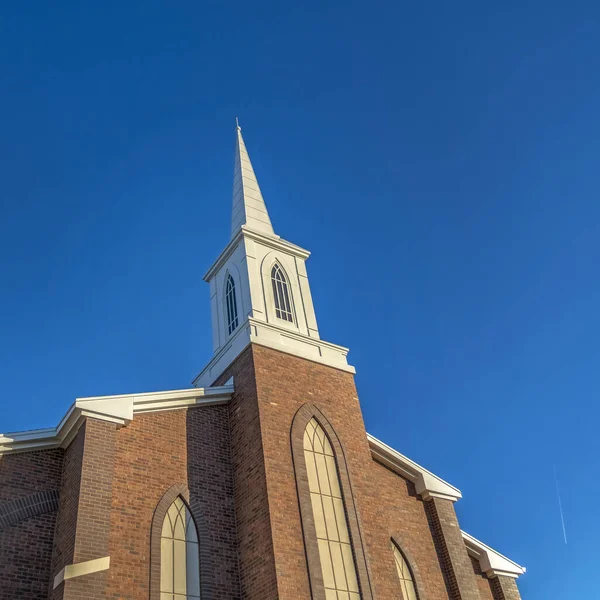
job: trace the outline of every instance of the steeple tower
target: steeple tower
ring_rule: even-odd
[[[246,225],[256,231],[273,235],[274,233],[268,212],[254,171],[243,139],[241,129],[236,119],[236,137],[233,196],[231,239],[237,233],[242,225]]]
[[[268,212],[241,133],[241,128],[237,124],[236,133],[231,238],[227,246],[203,278],[210,284],[214,357],[193,382],[198,387],[209,387],[251,342],[354,373],[346,358],[348,349],[320,340],[305,264],[310,252],[282,239],[274,232]]]

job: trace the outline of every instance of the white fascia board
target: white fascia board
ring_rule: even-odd
[[[482,571],[490,578],[502,575],[513,578],[517,578],[526,572],[526,568],[520,565],[463,531],[461,531],[468,553],[473,557],[478,560]]]
[[[203,280],[208,282],[221,267],[229,258],[243,238],[251,239],[260,243],[269,248],[282,251],[306,260],[310,255],[309,251],[296,245],[282,239],[277,234],[265,234],[252,229],[246,225],[242,225],[239,231],[229,243],[204,275]]]
[[[369,443],[373,459],[413,482],[417,493],[425,500],[435,497],[455,501],[462,497],[460,490],[450,484],[392,448],[373,436],[367,433]]]
[[[4,454],[60,447],[66,447],[74,437],[84,419],[90,417],[124,426],[133,420],[134,414],[138,413],[179,409],[202,405],[210,405],[228,403],[234,390],[233,383],[227,385],[210,388],[196,388],[137,394],[78,398],[56,427],[14,433],[0,434],[0,455]]]

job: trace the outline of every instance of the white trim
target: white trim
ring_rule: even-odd
[[[104,557],[66,566],[54,577],[53,589],[55,589],[64,581],[77,577],[102,571],[109,569],[110,563],[110,556]]]
[[[207,389],[241,353],[250,343],[254,343],[351,373],[355,373],[355,368],[347,363],[348,348],[317,339],[274,323],[268,323],[248,316],[239,326],[228,341],[213,357],[202,371],[197,375],[191,384]]]
[[[235,390],[233,384],[209,388],[196,388],[147,393],[80,398],[75,401],[56,427],[22,432],[0,434],[0,455],[11,453],[68,446],[86,417],[91,417],[124,426],[131,422],[137,413],[161,411],[227,403]]]
[[[208,282],[225,263],[235,250],[239,242],[244,238],[252,239],[272,249],[281,251],[306,260],[310,255],[309,251],[296,245],[282,239],[277,235],[267,235],[252,229],[246,225],[243,225],[238,232],[227,245],[223,251],[211,266],[203,277],[204,281]]]
[[[526,568],[520,565],[463,531],[461,532],[469,555],[478,560],[482,571],[489,578],[500,576],[510,577],[515,579],[526,572]]]
[[[462,497],[460,490],[400,453],[373,436],[367,433],[369,443],[373,459],[411,481],[415,484],[416,491],[425,501],[435,497],[455,501]]]

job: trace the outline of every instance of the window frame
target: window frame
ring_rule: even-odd
[[[296,322],[294,307],[292,286],[287,273],[279,261],[275,260],[271,266],[269,272],[269,277],[272,302],[272,308],[277,322],[295,326]],[[287,305],[282,307],[283,304]]]
[[[304,456],[304,432],[309,421],[314,418],[324,431],[332,447],[335,457],[351,543],[353,553],[361,600],[373,600],[371,577],[368,566],[355,503],[344,451],[341,443],[333,428],[323,413],[314,404],[306,403],[296,412],[291,429],[291,444],[295,475],[308,571],[313,600],[326,600],[326,596],[318,544],[306,464]]]
[[[239,315],[235,280],[229,271],[226,273],[225,284],[224,300],[225,308],[225,324],[228,337],[232,335],[237,329],[239,325]]]
[[[395,530],[390,537],[391,544],[397,548],[407,564],[412,577],[416,593],[418,600],[429,600],[425,588],[424,582],[414,556],[412,554],[409,549],[410,544],[408,543],[410,540],[405,534],[397,530]],[[391,566],[395,578],[398,583],[399,588],[401,588],[400,580],[398,576],[397,569],[393,552],[393,548],[389,547],[392,551],[391,562]],[[398,600],[405,600],[401,590],[401,594]]]
[[[149,600],[161,600],[160,582],[161,574],[161,537],[164,518],[169,508],[178,496],[182,498],[195,522],[199,545],[200,593],[201,600],[214,600],[214,592],[215,588],[212,545],[208,533],[208,528],[197,499],[190,500],[190,493],[188,487],[182,483],[178,483],[169,488],[160,499],[154,511],[150,533],[150,563]]]

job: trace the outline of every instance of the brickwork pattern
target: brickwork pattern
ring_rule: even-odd
[[[478,560],[470,556],[471,561],[475,578],[476,584],[478,588],[481,600],[495,600],[493,595],[491,586],[491,582],[484,573],[482,573],[479,562]]]
[[[112,486],[115,452],[116,424],[91,418],[87,418],[71,445],[67,448],[61,493],[65,494],[65,501],[60,503],[57,530],[57,538],[63,543],[63,554],[57,553],[54,575],[67,565],[109,556],[109,518],[112,500]],[[104,597],[108,575],[107,570],[92,574],[67,580],[52,591],[54,599],[75,600],[87,600]],[[62,514],[65,510],[70,514]]]
[[[189,490],[189,499],[186,491],[182,494],[189,503],[200,530],[201,521],[206,528],[204,533],[200,531],[201,557],[205,560],[201,567],[202,589],[214,600],[236,600],[240,597],[233,501],[233,487],[229,451],[228,406],[206,406],[192,409],[140,414],[126,427],[119,430],[117,436],[111,513],[110,518],[111,534],[109,548],[111,562],[106,598],[122,600],[148,600],[150,579],[154,570],[154,581],[159,575],[160,562],[151,557],[151,533],[153,518],[163,495],[175,485],[180,485],[182,490]],[[207,573],[205,551],[211,556],[212,566]]]
[[[16,599],[23,600],[38,600],[47,598],[56,516],[55,512],[35,516],[7,527],[0,531],[0,598],[8,600]]]
[[[63,449],[52,449],[5,455],[0,458],[0,598],[28,600],[38,600],[47,597],[48,582],[52,574],[51,567],[54,535],[56,520],[56,490],[60,488],[63,458]]]
[[[56,511],[58,507],[58,490],[52,490],[33,494],[0,504],[0,531],[6,527],[13,525],[31,517]]]
[[[279,593],[271,527],[270,499],[267,490],[260,417],[254,370],[254,357],[250,345],[219,378],[214,385],[222,385],[233,375],[236,389],[229,406],[229,415],[231,442],[231,454],[241,590],[241,597],[245,600],[275,600],[279,598]],[[310,598],[308,585],[298,591],[298,598]],[[302,555],[299,563],[304,566],[304,556]],[[284,507],[276,506],[275,511],[281,511]],[[280,576],[287,577],[286,573],[280,572]],[[289,427],[286,435],[289,441]],[[296,577],[293,571],[289,577]]]
[[[63,600],[65,586],[61,585],[53,590],[53,578],[65,566],[73,563],[80,486],[86,423],[83,423],[64,453],[63,469],[60,487],[59,506],[56,519],[56,529],[53,547],[52,566],[49,581],[51,600]]]
[[[437,545],[440,550],[440,555],[442,563],[442,568],[448,583],[451,598],[458,600],[480,600],[478,589],[473,574],[472,564],[467,552],[452,501],[438,498],[434,498],[427,502],[428,515]]]
[[[517,586],[516,580],[512,578],[504,576],[498,576],[490,580],[494,600],[522,600]]]
[[[372,570],[376,579],[376,589],[379,597],[388,598],[399,598],[401,594],[393,556],[391,550],[390,541],[392,537],[404,554],[412,570],[420,600],[447,600],[449,596],[440,565],[433,536],[427,519],[426,508],[427,504],[418,497],[413,483],[406,480],[379,463],[372,461],[368,476],[365,476],[365,482],[368,486],[369,496],[363,514],[363,520],[367,528],[366,535],[372,556],[376,557]]]
[[[0,456],[0,503],[38,492],[58,489],[61,481],[63,457],[63,449],[50,449]]]
[[[449,595],[445,585],[423,502],[417,498],[411,485],[372,460],[352,374],[256,345],[246,350],[217,382],[221,383],[233,375],[236,389],[231,408],[233,445],[244,441],[236,466],[243,482],[249,480],[248,472],[252,472],[260,484],[252,506],[261,512],[268,508],[268,516],[260,515],[255,530],[245,524],[238,528],[240,543],[249,546],[257,541],[248,537],[259,530],[262,547],[268,549],[270,536],[277,580],[266,593],[246,596],[250,598],[289,600],[312,597],[291,451],[290,432],[294,415],[307,402],[316,405],[323,413],[335,431],[342,445],[356,504],[357,519],[364,544],[369,580],[375,597],[382,600],[400,597],[401,593],[390,544],[393,533],[407,531],[406,539],[398,541],[418,563],[417,567],[426,586],[422,595],[429,600],[448,600]],[[242,499],[249,486],[242,483],[236,492]],[[252,461],[247,461],[249,440],[252,442]],[[236,439],[235,431],[246,429],[246,436]],[[272,560],[265,552],[264,566]],[[266,491],[261,488],[265,476]],[[269,524],[272,531],[264,531]],[[466,561],[470,564],[463,545]]]

